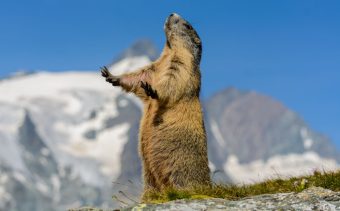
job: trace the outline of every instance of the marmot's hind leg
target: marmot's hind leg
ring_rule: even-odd
[[[159,188],[157,186],[156,180],[154,176],[151,172],[149,168],[149,167],[146,162],[144,162],[143,171],[144,189],[144,190],[141,197],[142,201],[148,200],[147,199],[148,195],[150,191],[154,191],[155,190],[159,191]]]

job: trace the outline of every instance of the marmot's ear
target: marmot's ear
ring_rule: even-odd
[[[201,42],[201,40],[199,38],[195,37],[194,40],[196,44],[200,44]]]

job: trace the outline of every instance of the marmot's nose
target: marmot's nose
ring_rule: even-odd
[[[175,17],[179,17],[179,15],[175,13],[171,13],[170,16],[170,17],[174,16]]]

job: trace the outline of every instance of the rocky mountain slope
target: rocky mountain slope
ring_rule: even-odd
[[[263,180],[274,174],[278,174],[284,176],[296,176],[307,173],[312,169],[316,168],[328,170],[336,168],[340,159],[339,153],[329,140],[324,136],[310,129],[304,121],[295,113],[287,108],[279,102],[267,96],[262,95],[253,91],[241,91],[234,88],[229,88],[214,95],[205,102],[206,120],[209,143],[210,160],[216,165],[215,168],[223,172],[230,177],[233,182],[245,183]]]
[[[70,207],[77,207],[88,204],[104,207],[113,207],[117,204],[111,200],[111,195],[118,195],[123,198],[137,199],[142,185],[140,180],[141,168],[137,150],[137,137],[142,105],[138,99],[123,93],[117,88],[113,88],[103,80],[98,72],[69,71],[56,73],[40,72],[8,78],[0,81],[0,180],[0,210],[64,210]],[[252,91],[240,91],[234,88],[230,88],[217,93],[203,102],[206,115],[206,127],[209,139],[209,156],[213,179],[239,183],[254,182],[277,174],[294,175],[309,172],[316,168],[327,169],[339,168],[339,154],[328,139],[309,128],[299,116],[271,98]],[[155,57],[151,46],[144,42],[135,46],[118,57],[110,67],[112,73],[119,74],[147,64]]]
[[[162,204],[140,204],[134,207],[127,208],[123,210],[157,210],[181,211],[190,210],[229,210],[235,211],[242,210],[340,210],[340,192],[334,192],[326,189],[314,187],[303,191],[300,193],[289,193],[269,194],[250,197],[235,201],[214,198],[202,200],[177,200]],[[84,211],[87,209],[79,209]]]

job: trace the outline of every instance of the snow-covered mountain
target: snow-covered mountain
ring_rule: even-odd
[[[232,182],[241,183],[247,183],[258,181],[278,175],[283,176],[296,176],[308,173],[316,169],[323,170],[331,170],[339,167],[340,155],[333,144],[324,136],[315,132],[307,126],[304,122],[298,115],[270,97],[262,95],[253,91],[241,91],[234,88],[229,88],[217,93],[205,102],[206,120],[206,124],[208,135],[208,139],[210,160],[214,163],[216,169],[228,176]]]
[[[141,168],[137,150],[139,120],[141,115],[141,102],[133,96],[125,94],[118,88],[114,88],[104,81],[99,72],[72,71],[55,73],[49,72],[39,72],[0,80],[0,210],[63,210],[88,204],[105,207],[117,205],[119,201],[111,199],[113,194],[121,201],[130,202],[138,199],[138,194],[142,187],[140,178]],[[214,95],[204,103],[208,136],[210,165],[215,179],[236,182],[250,182],[260,180],[277,174],[294,175],[310,172],[316,168],[327,169],[339,168],[340,156],[328,139],[310,129],[297,115],[272,98],[253,92],[241,91],[229,88]],[[154,51],[148,43],[143,41],[119,56],[109,68],[112,73],[120,74],[148,64],[154,57]]]

